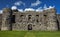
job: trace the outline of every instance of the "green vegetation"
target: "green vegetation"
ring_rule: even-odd
[[[0,31],[0,37],[60,37],[60,31],[51,31],[53,32],[45,31]]]

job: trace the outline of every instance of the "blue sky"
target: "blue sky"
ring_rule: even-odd
[[[56,9],[58,14],[60,14],[60,0],[0,0],[0,10],[1,10],[6,7],[12,8],[10,7],[15,6],[20,9],[31,8],[32,8],[36,9],[40,7],[44,7],[45,3],[47,7],[51,6],[55,6]]]

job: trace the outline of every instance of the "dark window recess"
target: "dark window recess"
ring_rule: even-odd
[[[38,16],[40,15],[35,15]]]
[[[46,17],[48,15],[43,15]]]
[[[31,15],[28,15],[28,20],[32,19],[31,18]]]
[[[12,15],[12,17],[11,22],[14,23],[15,23],[15,15]]]
[[[40,25],[41,25],[41,24],[40,23]]]
[[[59,21],[57,20],[58,31],[59,29],[60,31],[59,25]]]
[[[32,15],[27,15],[30,16]]]
[[[28,17],[28,20],[32,19],[30,18],[32,17]]]
[[[20,17],[21,17],[25,15],[20,15]]]
[[[35,21],[39,22],[38,19]]]
[[[35,26],[34,24],[33,26]]]
[[[28,26],[28,30],[32,30],[32,25],[30,23]]]

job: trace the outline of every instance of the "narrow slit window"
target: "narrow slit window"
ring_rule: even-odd
[[[12,17],[11,22],[14,23],[15,23],[15,15],[12,15]]]

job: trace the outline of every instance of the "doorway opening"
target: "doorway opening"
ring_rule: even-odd
[[[32,30],[32,24],[29,24],[28,26],[28,30]]]

